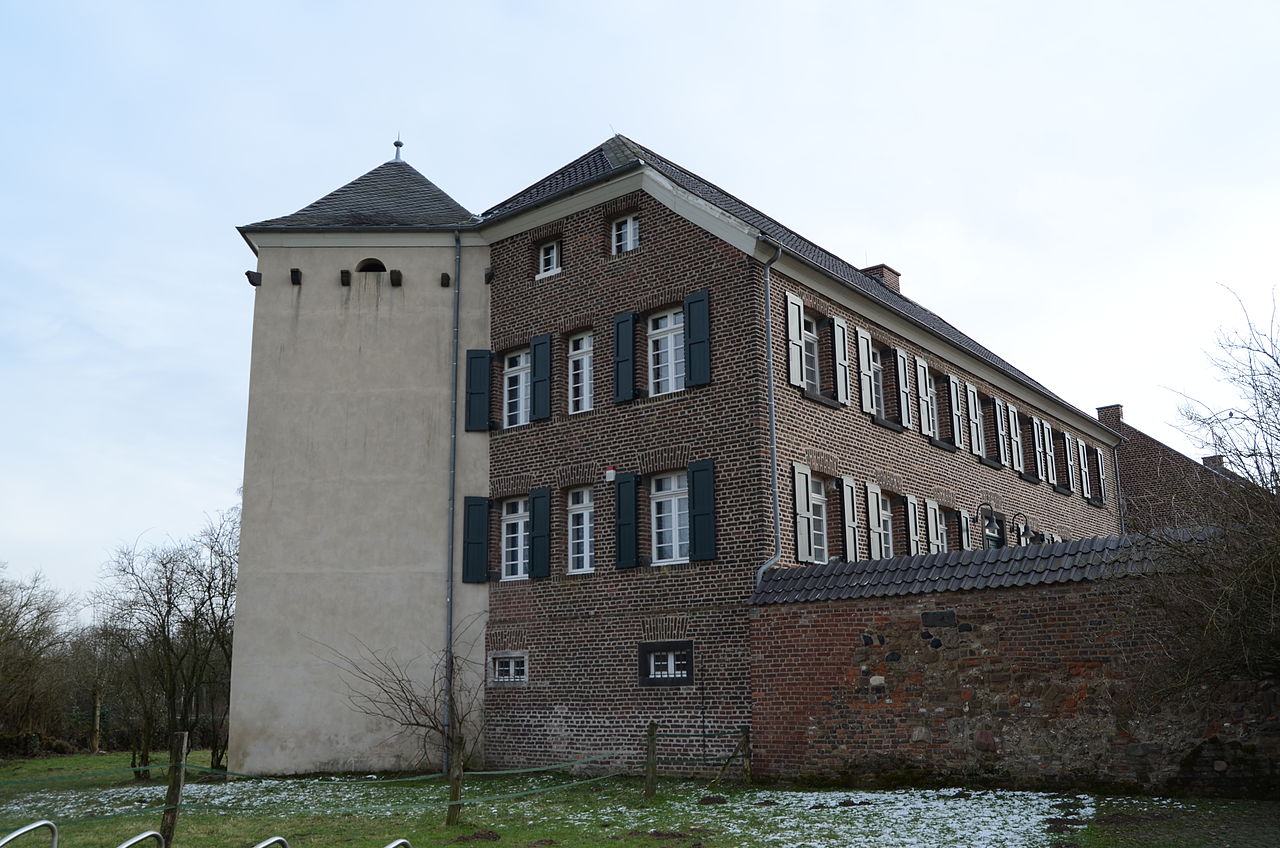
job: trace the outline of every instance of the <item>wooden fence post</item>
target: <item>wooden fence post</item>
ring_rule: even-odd
[[[742,727],[743,767],[743,780],[746,785],[751,785],[752,781],[752,764],[751,733],[749,724]]]
[[[656,792],[657,763],[656,758],[656,740],[658,726],[657,722],[651,721],[648,726],[646,737],[646,761],[644,795],[645,799],[654,799]]]
[[[170,753],[170,765],[168,773],[168,786],[160,830],[166,848],[170,848],[173,844],[185,780],[185,769],[187,753],[188,737],[187,732],[177,732],[172,735]]]

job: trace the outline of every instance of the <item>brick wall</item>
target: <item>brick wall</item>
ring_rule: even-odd
[[[1116,450],[1120,471],[1119,478],[1126,509],[1126,527],[1130,532],[1201,524],[1204,520],[1204,487],[1225,482],[1212,471],[1123,421],[1123,408],[1120,404],[1097,408],[1098,418],[1104,424],[1120,433],[1124,440]]]
[[[772,551],[768,527],[756,518],[768,514],[763,390],[763,334],[758,328],[762,290],[759,272],[744,255],[639,192],[492,245],[492,336],[495,352],[524,346],[532,336],[552,332],[552,419],[491,433],[492,495],[496,500],[545,485],[552,488],[551,577],[496,583],[499,525],[495,511],[492,534],[489,647],[528,652],[529,681],[523,686],[491,686],[487,693],[488,759],[495,765],[559,762],[621,747],[630,751],[616,760],[638,764],[646,723],[658,719],[669,729],[722,731],[749,724],[750,689],[746,608],[755,569]],[[709,458],[715,461],[718,554],[715,561],[616,569],[614,485],[604,480],[605,466],[642,475],[639,549],[650,550],[647,486],[651,476]],[[613,403],[613,315],[681,306],[684,296],[710,290],[712,383],[661,396]],[[696,686],[639,687],[637,645],[676,637],[694,642]],[[590,484],[595,500],[596,570],[587,574],[567,574],[564,490]],[[594,411],[570,415],[567,411],[566,335],[589,327],[594,333]],[[642,247],[619,256],[611,255],[608,226],[618,215],[638,214]],[[533,259],[538,246],[551,237],[562,240],[562,273],[535,281]],[[636,325],[637,386],[647,385],[645,333]],[[501,368],[494,368],[492,419],[500,421]]]
[[[1152,650],[1130,612],[1135,578],[1113,581],[758,607],[752,612],[753,736],[756,772],[766,776],[811,777],[860,784],[959,781],[1024,786],[1101,786],[1255,794],[1280,789],[1280,707],[1275,689],[1242,683],[1232,692],[1200,693],[1198,700],[1155,703],[1139,698],[1131,676]]]

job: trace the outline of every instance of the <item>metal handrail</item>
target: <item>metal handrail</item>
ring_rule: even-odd
[[[130,848],[148,839],[154,838],[158,844],[159,848],[165,848],[165,841],[163,835],[154,830],[149,830],[137,835],[118,846],[118,848]]]
[[[288,843],[284,837],[280,836],[273,836],[256,844],[253,848],[268,848],[268,846],[277,845],[281,846],[283,848],[289,848]]]
[[[406,839],[401,838],[394,841],[383,847],[385,848],[412,848],[411,843]]]
[[[57,827],[52,821],[46,820],[39,820],[16,830],[3,837],[0,841],[0,848],[17,838],[25,834],[41,828],[48,828],[51,832],[51,848],[57,848],[58,844],[58,834]]]

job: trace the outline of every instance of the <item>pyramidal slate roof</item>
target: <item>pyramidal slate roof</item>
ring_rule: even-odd
[[[1050,390],[925,307],[896,291],[729,193],[649,149],[621,135],[616,135],[591,151],[519,193],[486,211],[480,218],[484,223],[514,215],[640,166],[648,165],[690,193],[747,223],[790,252],[911,322],[942,338],[1053,401],[1074,409],[1071,405]]]
[[[1155,545],[1146,537],[1128,535],[1090,538],[1061,543],[941,553],[855,562],[837,560],[797,567],[776,567],[766,571],[751,600],[754,605],[856,599],[1100,580],[1155,572],[1152,556]]]
[[[293,214],[262,221],[239,228],[242,233],[269,230],[449,229],[474,225],[476,217],[406,162],[396,159],[383,164]]]

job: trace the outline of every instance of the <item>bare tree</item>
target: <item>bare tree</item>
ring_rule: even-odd
[[[45,584],[40,574],[20,581],[3,575],[4,564],[0,562],[0,682],[0,735],[43,734],[55,729],[61,718],[63,694],[59,670],[69,627],[69,606],[67,600]]]
[[[1142,600],[1162,611],[1153,634],[1166,653],[1166,681],[1171,689],[1238,678],[1262,680],[1280,675],[1280,325],[1274,308],[1267,324],[1254,323],[1245,311],[1244,330],[1221,333],[1215,363],[1224,381],[1236,389],[1239,402],[1221,410],[1189,401],[1182,409],[1187,431],[1215,456],[1214,473],[1199,481],[1182,512],[1191,520],[1188,527],[1153,533],[1163,568],[1148,584]]]
[[[396,735],[412,736],[419,746],[422,763],[447,762],[449,793],[445,824],[457,824],[460,816],[464,766],[478,753],[483,723],[482,699],[485,676],[484,665],[450,650],[420,654],[402,661],[393,649],[375,649],[355,638],[356,651],[348,654],[320,641],[324,659],[338,670],[348,693],[348,703],[355,712],[397,725]],[[448,752],[437,760],[435,752]],[[462,629],[469,630],[474,620]]]

